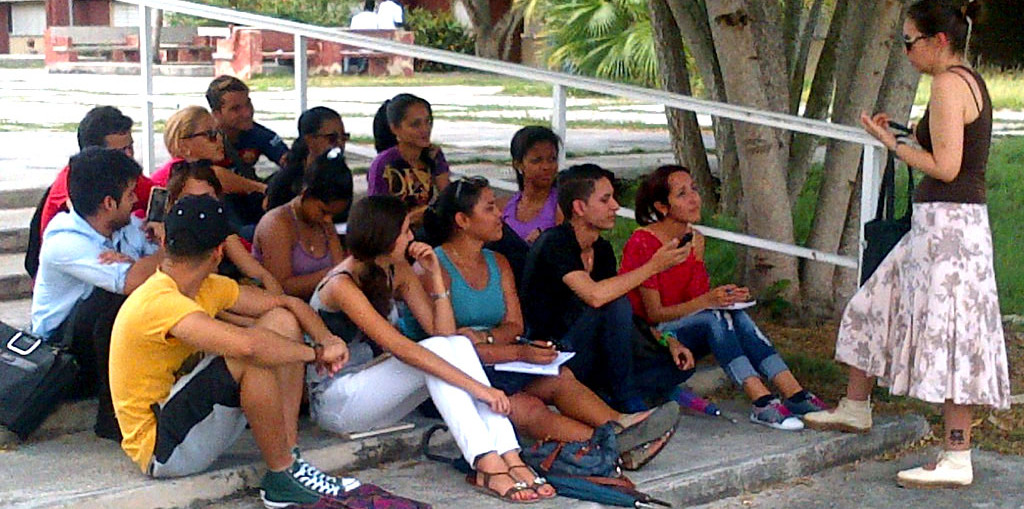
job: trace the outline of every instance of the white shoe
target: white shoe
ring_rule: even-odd
[[[973,472],[970,449],[966,451],[942,451],[936,464],[900,471],[897,475],[897,482],[901,487],[922,489],[937,488],[957,488],[971,485],[973,481]]]
[[[872,426],[872,415],[870,401],[855,401],[844,397],[839,402],[836,408],[832,410],[813,412],[808,413],[803,416],[803,420],[807,427],[818,431],[833,430],[862,434],[869,432]]]

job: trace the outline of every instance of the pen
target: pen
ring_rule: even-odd
[[[551,341],[546,341],[535,343],[528,338],[521,336],[517,336],[516,341],[519,344],[528,345],[537,348],[549,349],[555,347]]]

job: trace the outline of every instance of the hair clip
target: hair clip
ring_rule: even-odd
[[[343,150],[339,147],[335,147],[327,152],[327,159],[332,160],[336,159],[343,156]]]

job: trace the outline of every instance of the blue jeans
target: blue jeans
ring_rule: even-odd
[[[683,345],[690,349],[696,360],[712,352],[719,364],[736,384],[741,386],[745,379],[761,375],[770,380],[782,372],[789,369],[769,340],[757,327],[749,316],[743,311],[730,311],[707,310],[658,325],[658,330],[665,332],[672,332]]]
[[[582,383],[600,394],[607,394],[613,407],[622,408],[622,404],[631,399],[656,399],[663,397],[677,385],[689,378],[693,371],[682,371],[677,368],[667,351],[662,355],[634,355],[634,343],[637,332],[633,320],[632,309],[627,297],[621,297],[599,308],[589,308],[573,323],[569,330],[559,341],[560,347],[577,353],[566,365]]]

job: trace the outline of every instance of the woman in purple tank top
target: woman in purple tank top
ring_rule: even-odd
[[[502,219],[525,241],[532,244],[541,232],[563,222],[563,216],[557,205],[557,190],[555,186],[555,179],[558,169],[558,155],[561,141],[555,133],[546,127],[536,126],[528,126],[519,130],[512,139],[510,149],[513,160],[513,165],[520,191],[515,194],[503,209]]]
[[[341,150],[336,148],[318,157],[305,174],[303,188],[300,194],[288,202],[267,212],[256,227],[252,253],[282,285],[286,294],[309,300],[317,284],[330,269],[345,257],[332,220],[334,215],[347,208],[353,194],[352,174],[341,155]]]

